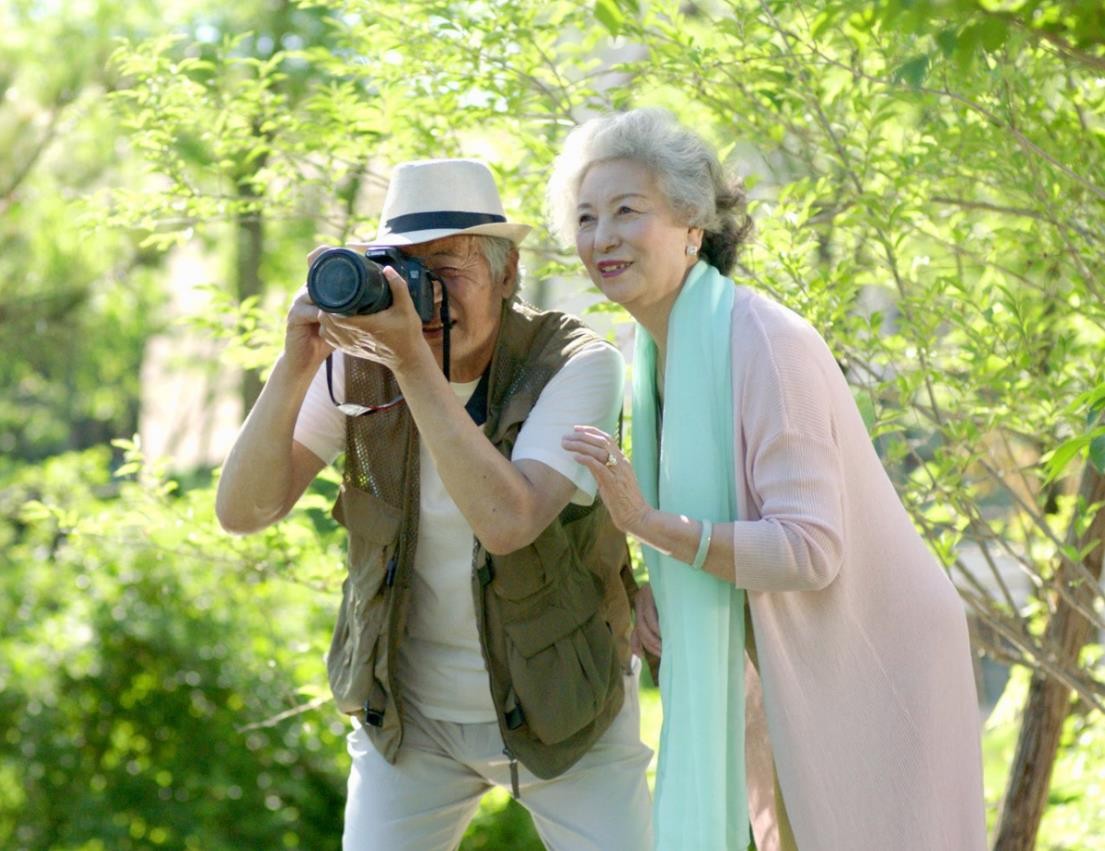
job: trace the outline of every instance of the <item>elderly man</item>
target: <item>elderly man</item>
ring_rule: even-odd
[[[348,575],[327,664],[336,704],[354,719],[348,745],[352,758],[343,844],[344,849],[435,849],[456,847],[484,792],[494,785],[509,787],[530,813],[549,848],[610,850],[650,848],[650,801],[644,773],[652,753],[639,741],[636,669],[627,638],[632,585],[624,538],[614,529],[589,473],[560,448],[560,435],[579,423],[615,430],[621,405],[622,363],[619,353],[566,314],[534,311],[517,300],[518,244],[531,228],[507,221],[491,172],[475,160],[435,160],[401,164],[392,176],[376,241],[360,249],[388,247],[421,264],[433,289],[433,314],[420,316],[405,282],[391,265],[383,266],[392,305],[362,315],[323,311],[303,292],[290,308],[283,353],[226,460],[218,490],[217,513],[223,528],[240,534],[259,530],[286,515],[321,468],[345,452],[344,481],[334,513],[349,533]]]

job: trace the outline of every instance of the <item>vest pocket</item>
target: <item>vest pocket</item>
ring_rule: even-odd
[[[520,568],[513,566],[503,569],[498,562],[494,566],[492,589],[497,597],[509,604],[523,604],[548,591],[550,582],[537,560]]]
[[[615,666],[612,633],[597,607],[581,613],[558,607],[549,607],[536,617],[505,625],[508,666],[514,691],[528,727],[537,740],[549,745],[563,741],[592,723],[604,706],[611,687],[611,669]]]
[[[399,527],[399,514],[397,510],[370,494],[346,485],[333,515],[348,529],[348,576],[343,586],[343,599],[327,660],[329,680],[338,708],[347,713],[360,712],[375,698],[382,703],[383,688],[375,676],[377,657],[385,622],[387,599],[385,584],[388,561],[394,557]]]

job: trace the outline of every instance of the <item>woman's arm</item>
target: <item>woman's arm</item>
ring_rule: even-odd
[[[835,448],[813,444],[798,436],[780,435],[761,450],[755,487],[762,501],[762,519],[713,524],[703,570],[742,588],[760,591],[817,590],[830,584],[839,569],[842,551],[839,482],[831,472],[837,467]],[[607,436],[596,429],[577,428],[575,434],[564,439],[564,445],[595,475],[604,502],[618,528],[663,553],[691,565],[702,542],[704,524],[701,519],[654,509],[644,501],[630,463]],[[605,464],[608,452],[614,454],[617,462],[612,468]]]
[[[735,421],[744,441],[744,455],[736,460],[761,519],[714,524],[702,570],[741,587],[757,591],[818,590],[830,584],[840,569],[843,550],[843,463],[835,437],[832,383],[844,381],[816,332],[796,317],[773,306],[767,318],[773,327],[765,329],[758,316],[735,331],[734,369],[746,369],[751,377],[737,385],[749,389],[735,403]],[[618,527],[657,550],[689,565],[693,562],[703,537],[703,519],[656,510],[645,502],[631,466],[610,438],[599,430],[580,427],[563,442],[596,477],[602,497]],[[606,466],[608,452],[614,454],[617,464]]]

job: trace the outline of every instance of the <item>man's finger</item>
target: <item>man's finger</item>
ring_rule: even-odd
[[[407,283],[392,267],[388,266],[383,268],[383,272],[391,290],[393,306],[405,305],[410,304],[413,308],[413,303]]]
[[[332,248],[332,246],[323,245],[315,247],[308,255],[307,260],[308,266],[312,265],[319,256]]]

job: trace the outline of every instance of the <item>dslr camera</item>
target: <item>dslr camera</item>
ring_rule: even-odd
[[[384,267],[392,267],[407,283],[412,300],[423,323],[431,322],[434,311],[433,284],[434,276],[418,259],[405,257],[395,247],[370,247],[362,254],[351,249],[339,248],[328,249],[318,256],[309,268],[307,279],[308,292],[313,302],[323,311],[344,315],[363,315],[381,311],[391,306],[392,302],[390,287],[383,273]]]

